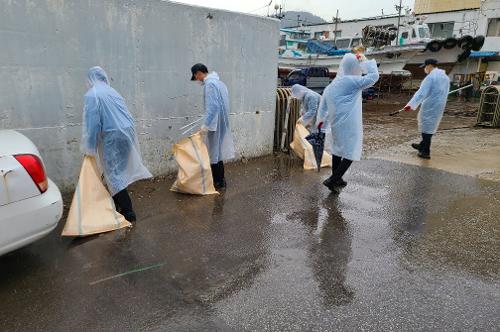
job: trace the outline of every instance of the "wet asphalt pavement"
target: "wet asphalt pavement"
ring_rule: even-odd
[[[500,184],[430,169],[378,160],[364,160],[353,165],[346,178],[349,184],[339,195],[332,195],[320,184],[330,171],[304,172],[300,164],[285,157],[270,157],[227,166],[229,188],[221,196],[193,197],[169,192],[170,180],[140,183],[132,195],[140,219],[134,228],[82,239],[62,239],[57,232],[32,245],[0,258],[0,325],[2,331],[309,331],[357,330],[468,331],[499,331],[500,325]]]

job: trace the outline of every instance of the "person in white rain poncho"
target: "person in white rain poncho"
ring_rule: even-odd
[[[201,128],[201,132],[207,135],[207,146],[209,153],[214,185],[217,190],[226,187],[226,184],[223,161],[234,158],[235,152],[234,145],[229,125],[229,98],[227,86],[219,79],[218,73],[213,72],[209,74],[206,66],[200,63],[194,65],[191,69],[192,75],[191,80],[200,82],[204,87],[204,100],[205,114],[204,123]]]
[[[422,141],[418,144],[412,144],[412,147],[418,151],[418,156],[425,159],[430,159],[430,149],[432,136],[436,133],[443,115],[446,106],[450,83],[449,79],[444,70],[437,68],[437,60],[428,58],[422,66],[427,76],[422,82],[419,89],[410,101],[405,107],[405,111],[416,110],[421,103],[421,108],[418,114],[418,120],[419,130],[422,136]]]
[[[325,128],[330,128],[332,133],[332,176],[323,182],[332,192],[337,187],[343,186],[347,184],[342,177],[348,169],[353,161],[359,161],[361,157],[363,140],[362,109],[362,90],[374,85],[379,78],[376,60],[368,60],[362,55],[346,54],[341,61],[336,77],[329,86],[325,89],[320,106],[318,122],[322,122],[326,124]],[[362,76],[363,71],[367,72],[366,76]]]
[[[88,83],[90,88],[84,97],[83,128],[82,137],[82,149],[84,154],[95,157],[99,166],[103,172],[106,183],[115,203],[117,211],[121,213],[128,221],[136,221],[136,216],[133,210],[132,203],[126,188],[133,182],[152,177],[151,173],[143,165],[139,149],[138,142],[134,127],[134,120],[128,110],[124,99],[117,91],[110,86],[108,76],[101,67],[93,67],[88,72]]]
[[[314,126],[316,122],[317,113],[321,99],[321,95],[299,84],[294,84],[291,89],[291,96],[301,101],[303,109],[301,113],[301,117],[299,118],[298,122],[302,124],[306,127]]]

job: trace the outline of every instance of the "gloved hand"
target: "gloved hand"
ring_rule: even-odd
[[[406,105],[403,109],[404,109],[404,111],[408,112],[412,111],[412,109],[410,105]]]
[[[208,127],[204,125],[202,125],[200,129],[200,134],[205,135],[208,133]]]
[[[365,61],[367,60],[366,56],[362,53],[358,53],[357,55],[356,53],[356,58],[360,61]]]

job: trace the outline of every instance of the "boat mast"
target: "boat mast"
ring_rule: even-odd
[[[400,46],[400,39],[399,35],[400,29],[400,22],[401,16],[402,4],[402,0],[399,1],[399,6],[396,6],[396,7],[398,11],[398,19],[397,34],[397,38],[396,45]]]
[[[339,11],[338,8],[336,12],[335,23],[334,39],[334,43],[336,43],[337,36],[338,20]]]

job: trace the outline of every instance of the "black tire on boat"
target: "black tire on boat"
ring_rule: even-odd
[[[470,56],[471,52],[471,51],[469,48],[468,50],[464,50],[464,52],[463,52],[458,56],[457,61],[460,63],[464,61]]]
[[[475,51],[480,51],[480,50],[484,44],[485,40],[485,37],[483,36],[476,36],[473,41],[472,46],[472,50]]]
[[[473,47],[472,46],[474,40],[472,36],[466,35],[459,40],[458,45],[460,47],[464,50],[469,50]]]
[[[386,56],[387,58],[392,59],[394,57],[394,53],[387,53]]]
[[[446,49],[450,49],[455,48],[458,42],[456,38],[450,37],[451,38],[447,38],[443,43],[443,47]]]
[[[426,49],[430,50],[432,52],[436,52],[440,51],[443,45],[442,45],[441,41],[437,40],[436,40],[429,42],[426,47]]]

